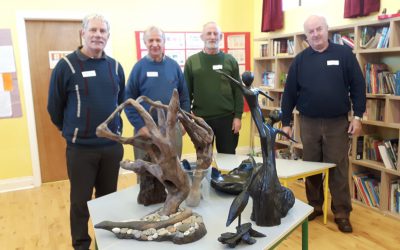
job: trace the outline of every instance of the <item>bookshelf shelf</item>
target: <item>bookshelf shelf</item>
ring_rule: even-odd
[[[366,70],[365,64],[385,64],[390,74],[400,71],[400,18],[371,21],[329,28],[329,39],[347,37],[354,45],[353,51],[366,77]],[[391,190],[393,183],[399,183],[399,200],[400,198],[400,164],[397,160],[396,169],[387,168],[381,159],[371,160],[364,158],[356,161],[358,136],[351,139],[351,148],[349,164],[349,180],[352,196],[354,201],[370,208],[375,211],[379,211],[400,220],[400,213],[391,211],[391,203],[393,194]],[[274,98],[278,97],[279,101],[259,100],[265,115],[280,107],[280,97],[284,89],[284,84],[281,79],[288,71],[291,63],[296,55],[308,46],[305,35],[301,32],[288,34],[278,34],[270,33],[265,37],[254,39],[254,42],[268,43],[268,56],[254,58],[254,86],[261,88]],[[375,136],[382,142],[389,140],[396,142],[400,136],[400,97],[392,94],[375,94],[367,93],[367,109],[362,122],[363,132],[360,138]],[[370,177],[379,183],[379,190],[377,194],[379,205],[369,206],[356,198],[357,192],[352,174],[366,171]],[[293,125],[294,139],[300,142],[292,144],[285,140],[277,139],[277,148],[291,147],[296,155],[302,157],[302,146],[300,138],[299,119],[299,113],[295,110],[293,114]],[[382,41],[382,47],[367,48],[363,43],[366,30],[370,29],[375,32],[370,36],[375,36],[377,30],[382,31],[382,27],[387,27],[387,45]],[[274,72],[274,85],[267,87],[263,86],[262,75],[265,71]],[[286,41],[293,41],[293,53],[284,50],[286,45],[281,45]],[[252,126],[251,146],[255,145],[254,138],[258,138],[254,126]],[[399,158],[399,144],[393,146],[397,151],[397,158]],[[279,41],[281,46],[277,46]],[[382,91],[376,93],[386,93]]]

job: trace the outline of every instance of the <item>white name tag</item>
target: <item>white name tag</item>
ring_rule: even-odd
[[[158,77],[158,72],[147,72],[147,77]]]
[[[95,70],[90,70],[92,71],[84,71],[83,70],[82,75],[84,78],[89,77],[95,77],[96,75],[96,74]]]
[[[339,65],[339,60],[327,60],[327,66],[334,65]]]
[[[212,69],[213,67],[213,70],[219,70],[223,69],[223,66],[221,65],[213,65]]]

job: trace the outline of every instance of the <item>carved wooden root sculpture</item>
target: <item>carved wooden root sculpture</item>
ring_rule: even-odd
[[[106,121],[99,125],[96,132],[99,137],[106,137],[112,140],[125,144],[129,144],[145,150],[151,158],[151,162],[142,160],[130,161],[122,161],[121,167],[132,170],[140,174],[147,171],[157,178],[165,187],[168,192],[161,214],[169,215],[176,212],[180,204],[185,200],[189,193],[189,185],[186,173],[181,168],[178,156],[173,143],[176,131],[175,128],[177,120],[179,119],[190,137],[196,148],[197,160],[197,167],[203,169],[208,168],[212,160],[212,142],[213,134],[211,128],[200,118],[180,110],[179,105],[179,99],[177,91],[175,90],[168,106],[155,102],[144,96],[138,98],[137,101],[130,99],[119,105]],[[107,128],[107,124],[114,118],[117,113],[122,111],[128,105],[132,105],[143,119],[150,133],[150,138],[145,138],[137,135],[133,137],[127,138],[114,134]],[[153,107],[157,109],[159,126],[157,126],[149,113],[140,104],[141,101],[146,101]],[[167,115],[166,120],[163,110],[167,110]]]
[[[200,189],[201,185],[201,182],[204,177],[204,172],[201,170],[207,169],[210,165],[212,161],[212,153],[213,131],[203,119],[187,112],[179,108],[178,113],[178,118],[187,132],[193,143],[195,147],[196,151],[197,158],[196,163],[196,168],[193,174],[192,186],[189,193],[188,197],[186,199],[186,204],[189,206],[198,206],[200,201],[201,193]],[[168,109],[168,106],[160,103],[161,102],[155,102],[149,98],[145,96],[141,96],[137,101],[144,101],[148,103],[153,107],[166,110]]]
[[[169,215],[176,212],[180,204],[187,196],[189,192],[189,185],[187,176],[181,168],[179,160],[174,146],[172,142],[175,137],[176,132],[175,127],[177,120],[177,114],[179,107],[179,99],[175,91],[169,105],[166,121],[158,121],[162,124],[166,124],[169,126],[158,128],[151,116],[138,102],[132,99],[127,100],[117,108],[109,118],[97,128],[97,135],[109,138],[122,143],[126,143],[146,150],[153,162],[138,160],[133,162],[129,161],[122,161],[121,167],[132,170],[140,174],[146,171],[150,173],[154,176],[164,185],[168,192],[161,214]],[[132,105],[143,119],[146,126],[149,130],[150,134],[150,138],[144,138],[139,136],[135,136],[130,138],[125,138],[111,133],[107,127],[108,122],[112,120],[116,112],[120,112],[126,105]]]

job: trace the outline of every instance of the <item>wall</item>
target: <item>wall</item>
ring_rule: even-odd
[[[30,178],[33,174],[32,159],[35,159],[35,154],[32,154],[30,147],[29,130],[34,125],[27,119],[26,98],[28,93],[24,93],[24,84],[31,84],[23,81],[23,76],[28,72],[22,72],[21,61],[21,51],[17,29],[18,23],[17,17],[22,13],[34,13],[38,16],[53,16],[58,13],[68,16],[76,16],[82,13],[82,17],[88,13],[98,12],[106,15],[111,23],[111,31],[110,44],[113,57],[117,58],[123,66],[127,76],[136,61],[135,40],[134,31],[144,29],[150,25],[157,25],[168,31],[200,31],[204,23],[211,20],[217,21],[221,26],[222,30],[231,31],[253,31],[253,25],[252,21],[253,15],[253,1],[239,0],[232,1],[226,0],[197,0],[188,2],[184,0],[173,0],[167,1],[163,0],[143,1],[136,0],[126,1],[115,1],[115,4],[110,4],[110,1],[100,0],[91,0],[83,1],[75,0],[65,1],[43,0],[32,1],[26,0],[16,0],[2,6],[2,14],[0,18],[0,28],[11,29],[22,109],[23,117],[11,119],[0,119],[0,192],[10,186],[9,184],[25,178]],[[185,137],[184,154],[194,154],[194,149],[189,139]],[[248,133],[244,132],[241,137],[239,146],[246,148],[249,144]],[[124,158],[132,158],[132,146],[126,146]],[[248,131],[250,120],[245,117],[242,131]],[[129,136],[133,134],[131,126],[125,126],[124,135]]]

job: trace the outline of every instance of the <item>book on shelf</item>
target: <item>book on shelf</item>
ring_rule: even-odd
[[[381,161],[381,156],[379,152],[378,145],[382,143],[382,141],[378,135],[364,135],[363,155],[363,159],[371,160],[376,161]]]
[[[356,185],[357,191],[358,193],[361,197],[362,202],[364,203],[368,206],[372,207],[373,205],[371,200],[367,193],[367,190],[361,179],[362,178],[368,178],[369,173],[353,173],[353,179]]]
[[[343,42],[343,44],[344,44],[348,46],[353,49],[354,49],[354,40],[349,37],[348,37],[344,35],[343,34],[341,38]]]
[[[361,179],[364,183],[371,201],[374,207],[379,207],[380,203],[379,192],[380,186],[380,182],[379,182],[374,178],[363,178]]]
[[[393,164],[393,169],[397,169],[398,151],[397,153],[398,143],[398,139],[393,139],[389,140],[384,140],[383,143],[387,151],[389,159],[390,159],[392,166]]]
[[[400,93],[400,70],[398,71],[394,74],[394,76],[395,80],[394,78],[395,84],[394,84],[395,86],[395,95],[398,95],[399,97]]]
[[[374,40],[375,34],[376,31],[374,27],[370,26],[366,26],[361,29],[360,47],[365,49],[367,48],[371,48],[371,45]]]
[[[361,32],[360,47],[365,49],[382,48],[387,48],[390,35],[390,28],[386,26],[376,28],[374,27],[368,26],[363,28]]]
[[[382,144],[378,146],[378,148],[380,152],[385,168],[390,169],[395,169],[394,163],[393,163],[389,157],[386,147]]]
[[[389,211],[395,213],[399,213],[400,193],[400,180],[392,180],[390,183],[389,190],[388,205]]]
[[[367,205],[373,207],[379,207],[380,201],[379,195],[380,191],[380,180],[376,179],[371,173],[367,172],[363,172],[355,173],[353,171],[353,179],[355,183],[357,191],[358,191],[361,197],[361,200]]]
[[[268,44],[261,44],[260,47],[260,56],[263,57],[267,57],[268,55]]]
[[[363,158],[363,150],[364,140],[364,136],[359,136],[358,138],[357,136],[356,151],[356,160],[362,160]]]
[[[385,26],[386,27],[382,27],[381,31],[381,35],[377,45],[377,48],[386,48],[388,47],[388,43],[390,34],[390,28]]]
[[[396,13],[390,14],[384,14],[378,15],[378,20],[383,20],[391,18],[400,17],[400,12]]]
[[[367,93],[374,94],[395,94],[395,74],[390,72],[387,65],[383,63],[377,64],[371,63],[367,63],[364,65],[365,73],[365,78],[367,89]]]
[[[333,33],[332,36],[332,41],[333,43],[343,45],[343,42],[342,37],[340,33]]]

